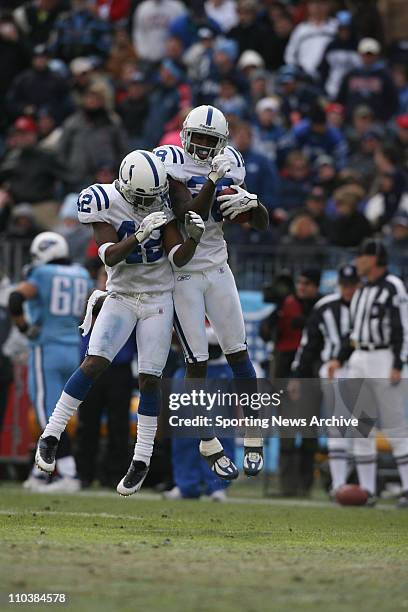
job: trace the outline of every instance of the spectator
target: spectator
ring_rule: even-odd
[[[334,39],[329,43],[324,52],[318,71],[326,91],[330,98],[336,99],[342,82],[345,75],[353,69],[359,66],[361,62],[357,50],[357,41],[353,32],[352,23],[352,16],[350,12],[346,11],[341,11],[336,15],[337,27],[337,33]]]
[[[307,6],[308,10],[308,20],[297,25],[292,33],[285,51],[285,62],[288,64],[294,64],[301,67],[306,73],[313,77],[318,77],[318,69],[327,45],[332,41],[336,33],[337,25],[334,19],[329,18],[330,6],[328,0],[308,0]]]
[[[57,217],[58,204],[55,198],[58,181],[68,180],[69,176],[64,166],[57,161],[56,156],[42,150],[37,143],[37,129],[33,120],[25,117],[20,117],[15,123],[8,137],[8,147],[4,156],[0,163],[0,189],[9,196],[10,204],[29,201],[33,206],[33,212],[38,223],[47,229],[52,228]]]
[[[370,189],[376,174],[376,167],[374,159],[375,153],[378,147],[380,146],[383,135],[382,130],[373,128],[362,134],[358,149],[350,158],[349,162],[351,167],[359,168],[358,169],[361,175],[363,184],[366,190]]]
[[[49,59],[47,51],[44,45],[39,45],[34,48],[33,54],[32,67],[24,71],[15,78],[8,93],[7,102],[10,116],[15,118],[21,115],[35,115],[39,108],[46,105],[51,110],[59,124],[65,118],[72,108],[69,90],[67,82],[49,68]]]
[[[388,121],[398,110],[398,92],[390,74],[383,61],[380,60],[381,47],[377,40],[370,38],[363,38],[358,45],[358,49],[362,62],[362,66],[353,69],[344,77],[338,94],[337,101],[345,106],[349,117],[353,115],[354,110],[361,104],[366,104],[372,109],[376,118],[382,121]]]
[[[104,93],[97,85],[91,85],[83,96],[81,108],[64,122],[62,135],[59,145],[59,155],[61,159],[65,160],[70,172],[71,178],[69,186],[72,191],[78,192],[88,185],[93,183],[97,169],[104,163],[113,168],[117,168],[119,162],[128,150],[127,140],[120,119],[107,111]]]
[[[341,169],[346,165],[347,157],[347,144],[341,132],[336,128],[328,124],[326,114],[322,104],[316,103],[310,112],[307,119],[304,119],[294,126],[289,134],[282,139],[278,153],[278,159],[283,160],[288,152],[292,150],[302,150],[309,158],[313,163],[320,154],[327,154],[334,158],[337,169]]]
[[[57,127],[55,119],[51,111],[47,107],[43,107],[38,110],[37,116],[38,144],[39,148],[50,153],[56,153],[58,148],[59,141],[62,134],[62,130],[61,125]]]
[[[255,71],[264,69],[265,63],[263,59],[259,53],[251,49],[248,49],[242,53],[238,61],[237,66],[238,70],[245,75],[245,78],[249,80],[251,76]]]
[[[159,80],[158,85],[150,97],[150,106],[143,135],[143,139],[148,149],[154,148],[159,142],[161,137],[166,129],[170,129],[172,121],[177,122],[178,113],[184,108],[191,106],[191,91],[185,80],[185,75],[175,63],[170,60],[164,60],[161,65],[159,71]]]
[[[186,15],[186,9],[184,4],[178,0],[145,0],[138,5],[134,14],[132,34],[133,44],[138,57],[147,62],[157,62],[163,59],[165,51],[165,44],[169,31],[170,24],[179,17]]]
[[[237,24],[238,18],[236,4],[235,0],[207,0],[205,3],[205,11],[208,17],[215,21],[223,32],[228,32]]]
[[[126,62],[132,62],[136,61],[137,57],[128,32],[127,28],[122,25],[118,24],[115,28],[112,46],[111,47],[109,57],[106,63],[106,69],[114,80],[119,80],[121,75],[122,67]]]
[[[109,21],[115,24],[118,23],[124,23],[128,18],[131,6],[131,0],[96,0],[97,8],[97,13],[99,17],[103,20]]]
[[[344,186],[335,191],[334,195],[334,199],[336,207],[337,217],[331,220],[328,229],[328,239],[330,244],[341,247],[358,247],[365,238],[369,237],[372,233],[371,225],[363,213],[359,212],[357,208],[364,196],[364,190],[351,186]]]
[[[0,14],[0,133],[7,127],[7,117],[5,104],[6,96],[12,82],[29,64],[29,53],[22,36],[20,34],[12,17]]]
[[[226,115],[227,119],[230,120],[231,115],[234,115],[240,119],[243,119],[246,113],[247,103],[244,97],[238,93],[239,91],[239,85],[233,77],[223,77],[219,83],[219,93],[214,102],[214,106]]]
[[[408,67],[404,64],[394,64],[391,69],[392,79],[397,88],[399,104],[398,109],[398,114],[404,114],[408,113]]]
[[[328,124],[333,126],[342,131],[344,127],[345,121],[345,110],[343,106],[339,104],[335,103],[329,103],[325,109],[327,117]]]
[[[245,181],[248,191],[254,193],[258,194],[259,198],[266,207],[272,208],[276,205],[279,186],[279,182],[277,171],[274,163],[265,156],[255,151],[252,142],[253,137],[251,126],[247,123],[240,123],[233,134],[234,143],[244,158],[246,169],[246,177]]]
[[[280,141],[285,133],[279,114],[280,104],[277,98],[271,97],[261,99],[257,103],[255,109],[256,116],[253,125],[254,147],[255,150],[265,155],[271,160],[275,162],[278,142]]]
[[[220,82],[223,78],[234,78],[240,87],[241,93],[246,91],[247,83],[242,74],[238,72],[235,65],[238,55],[238,50],[237,43],[232,40],[219,38],[215,43],[207,77],[199,86],[199,98],[202,104],[212,104],[219,92]]]
[[[281,67],[284,63],[284,54],[294,26],[292,17],[289,11],[282,5],[274,3],[266,8],[267,12],[263,22],[266,27],[268,35],[262,53],[266,63],[267,68],[274,71]]]
[[[86,261],[86,250],[92,235],[91,229],[85,224],[81,224],[78,219],[78,194],[70,193],[65,196],[59,212],[60,223],[56,226],[55,231],[64,236],[67,242],[69,249],[69,257],[75,263],[85,265]]]
[[[123,122],[129,141],[129,147],[131,150],[141,148],[145,148],[143,137],[143,132],[149,110],[149,97],[150,89],[145,76],[141,73],[135,72],[128,86],[126,98],[119,103],[117,107],[117,111]]]
[[[256,103],[262,99],[268,97],[273,89],[271,85],[271,79],[269,73],[263,70],[253,70],[250,75],[250,89],[249,93],[251,106],[249,110],[254,114]]]
[[[405,171],[408,171],[408,113],[407,113],[396,118],[395,122],[395,126],[396,130],[392,143],[393,147],[398,151],[398,155],[400,162],[401,167],[403,167]]]
[[[113,110],[114,106],[114,94],[113,89],[107,78],[95,69],[95,63],[90,57],[77,57],[69,64],[73,79],[71,85],[71,89],[76,109],[82,105],[82,98],[90,86],[96,86],[100,89],[104,96],[106,106],[109,110]]]
[[[333,158],[327,155],[323,154],[316,159],[314,167],[315,171],[315,179],[317,184],[322,187],[327,197],[331,194],[334,189],[336,185],[337,177],[336,166]]]
[[[252,50],[257,51],[262,57],[264,49],[267,48],[269,33],[266,27],[258,21],[257,17],[258,5],[256,0],[238,0],[238,16],[239,20],[237,25],[229,31],[228,36],[237,42],[240,54],[247,50]]]
[[[364,104],[356,107],[352,116],[352,122],[347,125],[345,132],[348,143],[349,149],[351,153],[356,152],[360,147],[361,138],[368,132],[379,125],[376,123],[374,114],[371,108]]]
[[[303,257],[305,248],[308,249],[311,247],[322,247],[325,243],[320,234],[319,226],[310,214],[306,212],[301,212],[294,217],[288,226],[288,233],[281,240],[281,244],[287,247],[291,247],[291,254],[296,253],[295,249],[299,249],[297,255]],[[314,251],[320,259],[321,253],[314,250]]]
[[[396,265],[406,267],[408,259],[408,212],[402,211],[393,218],[391,226],[391,235],[388,239],[387,246],[391,262],[392,260]]]
[[[111,45],[111,28],[110,24],[96,17],[90,9],[88,0],[72,0],[72,6],[71,10],[61,16],[55,23],[50,40],[50,50],[53,55],[68,63],[77,57],[94,55],[102,59],[106,59],[109,53]]]
[[[407,186],[405,178],[398,170],[385,170],[380,173],[378,191],[368,201],[365,210],[366,216],[375,230],[380,230],[396,216],[403,212],[408,212],[408,197]]]
[[[171,24],[167,34],[168,35],[180,38],[186,50],[192,45],[199,40],[198,31],[202,28],[208,28],[212,30],[217,34],[221,34],[221,29],[216,21],[210,17],[207,17],[204,8],[203,0],[192,0],[189,11],[174,19]]]
[[[281,110],[289,125],[294,125],[303,118],[307,118],[320,92],[315,87],[302,81],[300,70],[295,66],[289,65],[281,67],[276,76],[277,91],[281,98],[282,102]]]
[[[278,198],[279,207],[286,211],[286,215],[291,212],[304,206],[308,194],[311,188],[310,164],[307,157],[300,151],[293,151],[286,157],[286,164],[283,169],[280,181],[279,193]]]
[[[317,225],[321,236],[326,236],[328,229],[328,218],[325,209],[326,209],[327,195],[323,186],[319,184],[315,184],[312,188],[306,199],[304,208],[300,210],[300,214],[304,213],[309,215]],[[295,212],[295,218],[297,215]]]
[[[164,58],[169,59],[179,66],[181,70],[185,71],[186,67],[184,60],[184,50],[182,42],[178,37],[168,37],[166,41]]]
[[[17,25],[32,48],[40,44],[46,44],[52,32],[56,20],[63,8],[63,2],[60,0],[30,0],[14,10],[13,15]]]

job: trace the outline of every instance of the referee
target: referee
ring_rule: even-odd
[[[320,365],[319,374],[320,379],[328,379],[328,363],[338,358],[342,347],[349,337],[350,333],[350,303],[355,292],[359,286],[360,280],[355,265],[345,264],[338,269],[338,282],[339,290],[320,299],[314,307],[302,335],[301,343],[292,366],[294,376],[299,378],[314,377],[316,370],[316,364]],[[332,496],[335,491],[346,483],[347,475],[347,453],[350,446],[349,441],[340,435],[336,428],[329,428],[328,435],[329,464],[332,483]],[[333,406],[333,400],[331,396],[331,389],[326,385],[322,385],[323,405]],[[336,377],[341,378],[347,378],[347,369],[346,364],[337,370]]]
[[[328,374],[331,379],[348,358],[348,378],[369,379],[377,379],[369,386],[370,398],[374,395],[377,413],[382,427],[390,441],[398,468],[402,486],[402,493],[398,503],[399,507],[408,507],[408,434],[405,422],[405,404],[400,383],[402,369],[408,358],[408,294],[401,279],[387,271],[387,252],[383,243],[377,239],[367,239],[362,243],[357,259],[357,270],[360,276],[365,278],[364,284],[354,295],[351,304],[351,329],[350,338],[340,352],[339,357],[328,364]],[[369,504],[375,500],[376,488],[376,445],[375,436],[372,430],[368,438],[356,438],[353,443],[360,486],[369,492]],[[371,407],[368,400],[366,407],[368,411]]]

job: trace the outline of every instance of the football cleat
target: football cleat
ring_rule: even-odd
[[[408,491],[403,491],[400,496],[397,503],[397,508],[402,509],[408,509]]]
[[[51,477],[49,474],[41,473],[41,475],[36,475],[32,474],[23,482],[22,487],[26,490],[34,492],[41,492],[44,486],[47,486]]]
[[[244,459],[243,463],[244,473],[249,477],[258,475],[264,466],[263,451],[263,447],[244,447]]]
[[[125,496],[129,496],[137,492],[141,487],[146,476],[148,472],[149,468],[144,462],[132,460],[129,468],[127,473],[117,486],[117,491],[120,495]]]
[[[207,456],[202,455],[203,459],[206,461],[210,468],[219,478],[227,480],[233,480],[239,477],[239,472],[237,468],[233,462],[225,455],[223,450],[218,452],[211,455]]]
[[[364,506],[369,507],[373,507],[375,506],[377,502],[377,496],[367,491],[368,495],[367,500],[364,505]]]
[[[75,493],[81,490],[81,484],[79,478],[65,477],[57,477],[52,482],[48,484],[44,484],[39,490],[39,492],[46,493]]]
[[[48,436],[44,438],[41,436],[38,442],[35,458],[35,463],[38,468],[46,472],[51,473],[55,470],[56,460],[56,455],[59,441],[56,437],[52,436]]]

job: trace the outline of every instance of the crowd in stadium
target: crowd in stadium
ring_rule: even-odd
[[[388,40],[375,2],[343,1],[208,0],[183,3],[178,0],[110,0],[34,0],[24,3],[10,1],[3,3],[0,19],[0,231],[12,238],[31,238],[41,229],[56,228],[69,237],[73,258],[83,262],[88,231],[78,226],[76,214],[76,193],[93,182],[110,183],[116,176],[119,161],[130,150],[137,148],[151,149],[159,144],[180,144],[179,130],[190,107],[210,102],[224,112],[229,120],[231,140],[245,157],[247,186],[270,209],[271,229],[255,239],[249,228],[232,231],[230,240],[242,243],[253,241],[302,247],[331,245],[353,248],[373,232],[382,232],[396,255],[403,253],[408,243],[407,151],[408,137],[408,52],[406,41]]]

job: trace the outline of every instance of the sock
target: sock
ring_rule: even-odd
[[[403,455],[405,456],[395,457],[401,481],[402,489],[404,492],[408,492],[408,455]]]
[[[233,372],[235,378],[256,378],[256,373],[253,365],[248,355],[246,359],[235,363],[229,364]]]
[[[150,464],[150,460],[153,452],[154,441],[157,429],[158,417],[160,410],[161,395],[159,391],[154,392],[141,391],[140,396],[140,400],[138,412],[138,422],[137,441],[135,445],[133,461],[141,461],[148,465]]]
[[[140,415],[139,413],[138,418],[137,443],[135,444],[133,460],[136,461],[141,461],[150,466],[150,462],[153,451],[155,437],[157,429],[158,417],[154,416]]]
[[[199,447],[200,453],[204,456],[209,456],[224,450],[218,438],[214,438],[210,440],[201,440]]]
[[[69,478],[75,478],[77,473],[76,469],[76,465],[73,456],[67,456],[56,460],[57,469],[59,473],[62,477]]]
[[[41,437],[54,436],[59,440],[62,433],[65,429],[68,422],[72,416],[84,399],[93,383],[93,379],[86,375],[79,367],[72,375],[67,382],[44,431]]]
[[[336,490],[342,486],[346,483],[347,473],[347,454],[345,450],[337,449],[329,452],[329,464],[332,482],[332,489]]]
[[[371,494],[375,495],[376,491],[376,457],[370,456],[361,456],[356,458],[356,464],[358,477],[360,486]]]

